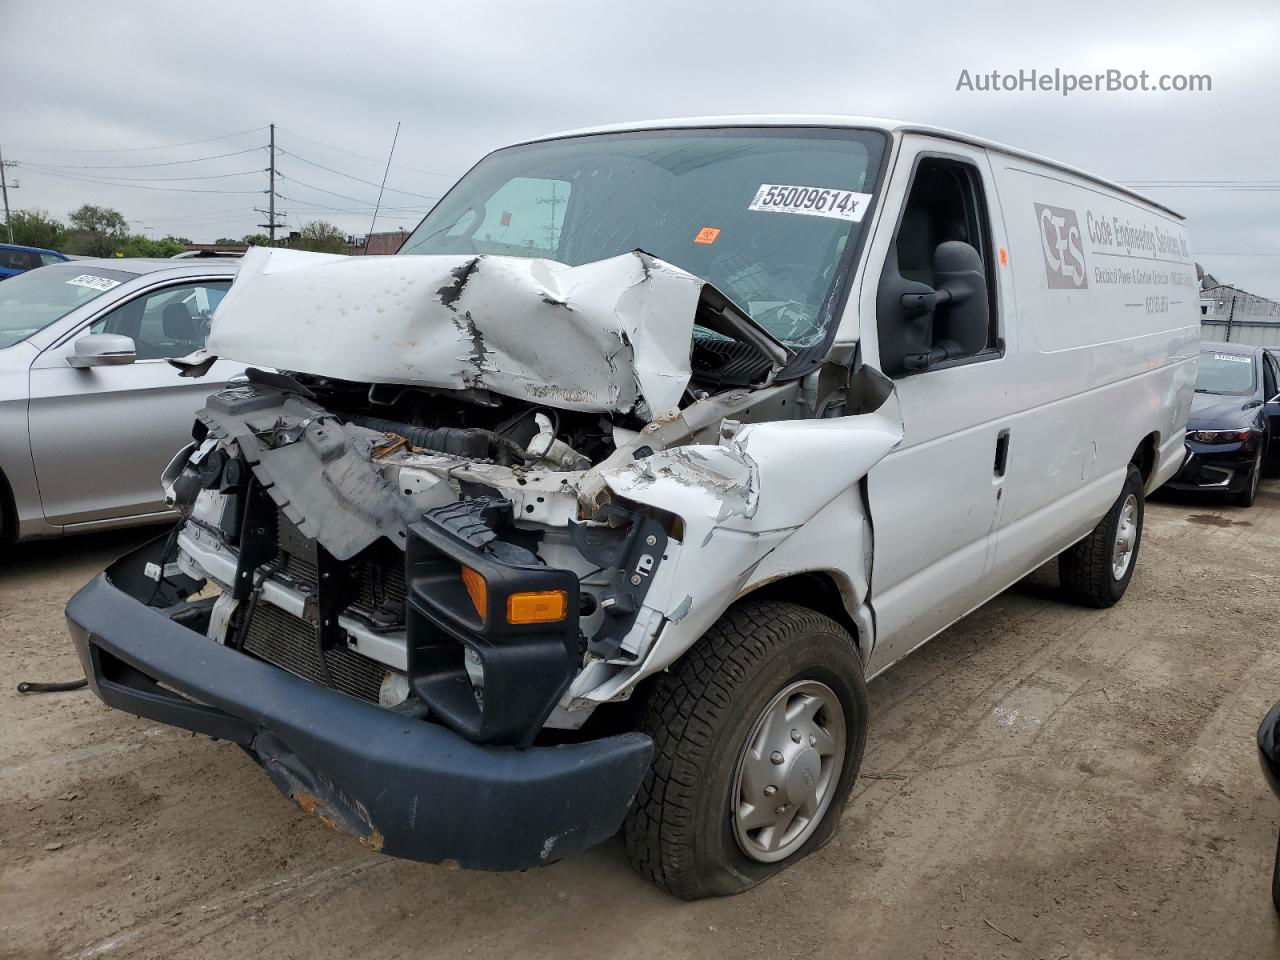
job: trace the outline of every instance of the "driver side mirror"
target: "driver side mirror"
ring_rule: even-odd
[[[67,356],[66,360],[69,365],[76,368],[133,364],[136,359],[136,347],[133,339],[125,335],[101,333],[82,336],[74,342],[73,353]]]
[[[939,362],[977,354],[987,347],[990,311],[985,269],[978,251],[969,243],[952,240],[940,243],[934,251],[933,270],[936,287],[903,278],[898,271],[896,251],[888,258],[877,296],[877,306],[882,365],[888,374],[919,371]]]

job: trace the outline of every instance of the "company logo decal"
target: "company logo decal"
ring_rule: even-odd
[[[1077,213],[1073,210],[1036,203],[1034,205],[1038,224],[1049,289],[1082,289],[1088,286],[1086,275],[1082,238]]]

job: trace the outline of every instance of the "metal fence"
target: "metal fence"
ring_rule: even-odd
[[[1280,322],[1261,322],[1213,320],[1202,320],[1201,339],[1205,342],[1232,342],[1280,349]]]

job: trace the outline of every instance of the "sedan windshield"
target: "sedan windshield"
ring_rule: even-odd
[[[1212,351],[1203,351],[1200,356],[1195,392],[1202,393],[1245,396],[1253,393],[1255,381],[1252,357]]]
[[[136,274],[119,270],[66,264],[44,267],[14,276],[0,283],[0,349],[12,346],[66,315],[76,308],[124,282],[134,278]]]
[[[820,343],[830,323],[842,278],[847,274],[874,189],[884,145],[884,135],[870,131],[795,128],[671,130],[575,137],[499,150],[482,160],[432,210],[400,250],[401,254],[491,254],[546,258],[576,266],[640,249],[714,284],[774,336],[796,349]]]

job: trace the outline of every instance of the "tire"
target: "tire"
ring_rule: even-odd
[[[1059,579],[1061,587],[1069,599],[1082,605],[1098,608],[1107,608],[1118,602],[1124,594],[1133,575],[1140,549],[1144,512],[1144,481],[1137,467],[1129,463],[1124,485],[1116,502],[1088,536],[1059,555]],[[1131,548],[1122,572],[1117,577],[1115,567],[1117,538],[1127,504],[1130,508],[1132,536]]]
[[[1280,842],[1278,842],[1275,862],[1273,867],[1272,890],[1272,897],[1275,910],[1280,914]]]
[[[655,679],[640,714],[639,728],[654,738],[655,757],[625,821],[626,850],[636,871],[673,895],[687,900],[735,894],[751,888],[828,842],[834,833],[859,768],[865,744],[868,706],[861,662],[852,635],[835,621],[808,608],[784,602],[746,602],[728,611],[681,660]],[[752,847],[741,815],[749,757],[755,756],[754,771],[783,754],[772,750],[763,761],[761,751],[744,755],[749,740],[763,744],[765,717],[785,716],[789,705],[821,702],[831,705],[814,713],[815,718],[833,729],[838,705],[843,735],[825,739],[816,749],[832,749],[819,768],[813,764],[815,738],[792,729],[786,734],[797,746],[784,745],[793,759],[777,769],[784,801],[804,783],[814,796],[795,807],[812,811],[808,818],[792,813],[791,825],[778,835],[783,838],[794,832],[795,849],[782,842],[769,863],[744,851]],[[767,797],[780,788],[770,784],[761,793]],[[806,723],[786,718],[783,727]]]
[[[1247,508],[1252,506],[1256,498],[1261,477],[1264,454],[1262,446],[1260,445],[1249,471],[1244,489],[1232,497],[1231,502],[1239,506]]]

